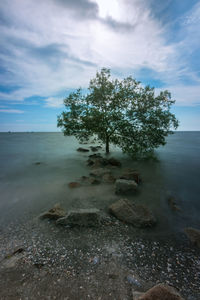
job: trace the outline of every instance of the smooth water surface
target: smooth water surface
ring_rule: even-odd
[[[24,221],[37,216],[43,211],[49,208],[56,203],[62,203],[66,208],[95,207],[106,210],[108,205],[114,201],[115,197],[113,185],[101,185],[90,188],[86,187],[73,191],[68,188],[68,182],[75,181],[83,175],[88,175],[90,169],[85,165],[89,153],[80,153],[75,150],[80,146],[74,137],[64,137],[62,133],[0,133],[0,215],[0,226],[5,227],[10,223]],[[200,161],[199,157],[200,151],[200,132],[178,132],[167,138],[167,145],[157,150],[159,162],[137,162],[122,154],[119,149],[113,148],[111,155],[121,160],[123,167],[132,167],[140,171],[143,181],[138,194],[134,199],[137,203],[143,203],[150,206],[159,221],[155,231],[160,236],[166,235],[172,232],[177,235],[182,232],[184,227],[192,226],[200,229],[200,201],[199,197],[200,191]],[[174,212],[170,210],[167,200],[168,196],[174,196],[181,212]],[[81,145],[88,148],[88,145]]]

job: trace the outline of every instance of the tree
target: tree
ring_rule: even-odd
[[[88,138],[94,134],[105,144],[106,153],[109,153],[109,147],[110,143],[117,145],[126,153],[128,153],[135,157],[143,157],[153,152],[153,149],[165,144],[165,137],[174,132],[171,130],[178,128],[178,122],[174,115],[170,111],[171,106],[175,101],[171,100],[171,94],[167,91],[163,91],[156,97],[154,89],[149,86],[144,87],[137,81],[130,76],[120,81],[119,79],[112,80],[110,74],[110,70],[103,68],[101,72],[97,72],[96,77],[90,81],[88,93],[84,94],[80,88],[75,92],[71,93],[64,101],[66,109],[58,118],[58,127],[61,127],[65,135],[71,136],[72,135],[79,139]]]

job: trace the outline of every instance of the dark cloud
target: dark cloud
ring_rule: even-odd
[[[55,4],[59,4],[66,8],[71,10],[72,12],[76,14],[81,18],[96,18],[98,15],[98,6],[96,3],[92,2],[89,0],[52,0]]]

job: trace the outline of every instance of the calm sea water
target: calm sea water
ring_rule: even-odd
[[[72,137],[64,137],[62,133],[0,133],[0,227],[6,226],[11,222],[23,222],[36,216],[59,201],[67,208],[72,207],[95,207],[106,209],[107,203],[112,203],[114,195],[113,186],[101,186],[70,191],[67,184],[83,175],[88,175],[89,170],[86,165],[87,154],[77,152],[78,142]],[[132,167],[139,170],[143,179],[143,183],[139,194],[135,197],[135,201],[146,204],[151,207],[158,220],[156,233],[163,236],[173,232],[176,236],[183,231],[183,227],[192,226],[200,229],[200,132],[178,132],[167,138],[167,145],[158,149],[157,154],[160,162],[136,162],[125,155],[117,148],[112,148],[112,155],[121,160],[124,167]],[[178,206],[182,209],[179,213],[170,210],[167,201],[168,196],[174,196]],[[38,166],[35,162],[41,162]]]

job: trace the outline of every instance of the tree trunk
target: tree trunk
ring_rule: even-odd
[[[106,137],[106,154],[109,154],[109,137]]]

